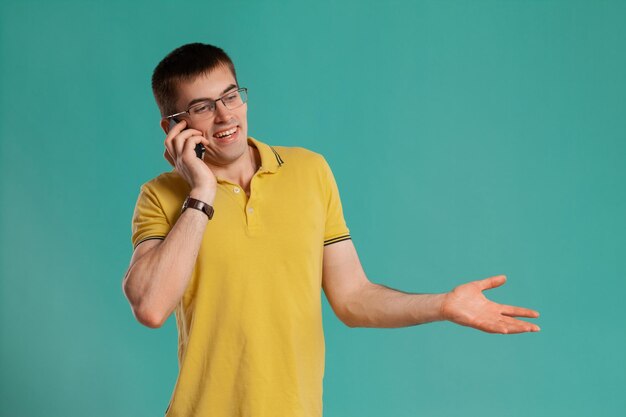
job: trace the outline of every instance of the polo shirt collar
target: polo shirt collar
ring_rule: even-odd
[[[278,169],[284,162],[282,158],[274,148],[251,137],[247,137],[247,141],[249,145],[256,147],[259,152],[261,159],[261,171],[264,172],[275,173]]]

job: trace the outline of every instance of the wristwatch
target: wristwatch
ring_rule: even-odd
[[[188,196],[184,202],[181,210],[181,214],[186,208],[191,208],[199,210],[203,212],[208,216],[209,220],[212,219],[214,212],[214,208],[210,205],[206,203]]]

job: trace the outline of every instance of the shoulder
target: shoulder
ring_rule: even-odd
[[[189,193],[189,186],[183,178],[174,171],[172,171],[161,174],[142,184],[141,189],[142,191],[151,193],[157,197],[157,198],[166,200],[173,199],[179,201],[181,194],[183,197]]]
[[[188,185],[183,178],[179,176],[176,172],[172,171],[160,175],[148,181],[141,185],[140,191],[136,207],[143,208],[144,216],[152,217],[157,216],[165,216],[167,223],[171,225],[175,223],[180,213],[180,209],[185,198],[188,194],[190,189]],[[157,211],[154,210],[158,207]]]
[[[280,169],[290,178],[297,182],[300,187],[311,189],[310,187],[315,187],[321,190],[328,190],[335,182],[333,171],[323,154],[301,147],[272,146],[284,162]]]
[[[286,166],[291,165],[296,165],[300,167],[306,166],[315,167],[322,167],[327,164],[326,160],[323,155],[314,151],[301,147],[275,146],[271,146],[284,162]]]

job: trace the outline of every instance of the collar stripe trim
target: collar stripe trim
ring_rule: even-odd
[[[272,151],[274,154],[276,158],[279,165],[280,167],[284,162],[280,156],[275,149],[271,146],[269,146]]]

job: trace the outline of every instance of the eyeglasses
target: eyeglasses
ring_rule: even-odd
[[[184,115],[189,116],[191,123],[208,119],[214,116],[218,101],[221,101],[226,108],[230,110],[237,108],[247,102],[247,88],[241,88],[228,92],[215,100],[207,99],[193,104],[185,111],[177,113],[164,117],[164,119],[172,119],[176,122],[179,122],[179,118]]]

